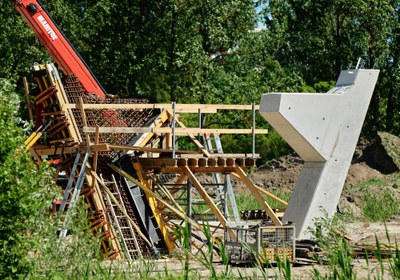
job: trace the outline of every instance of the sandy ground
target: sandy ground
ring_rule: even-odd
[[[379,222],[374,223],[366,222],[354,222],[346,224],[346,233],[353,239],[349,242],[354,245],[375,244],[375,235],[382,244],[394,244],[398,241],[400,241],[400,220],[396,220],[392,220],[385,223]],[[387,235],[389,235],[389,241]]]
[[[135,262],[129,265],[125,263],[121,265],[129,268],[132,279],[139,278],[159,277],[160,278],[168,276],[172,279],[176,276],[182,276],[185,264],[184,260],[180,260],[173,258],[166,258],[164,259],[144,262]],[[285,279],[277,267],[265,268],[263,272],[260,268],[240,266],[229,266],[229,271],[228,275],[232,275],[234,278],[249,279]],[[353,269],[356,279],[374,279],[374,275],[381,273],[381,265],[376,261],[370,259],[368,264],[364,259],[355,259],[353,262]],[[330,273],[329,267],[326,265],[313,264],[305,265],[297,265],[295,264],[291,266],[291,279],[312,279],[313,271],[317,270],[324,276]],[[211,271],[192,258],[189,263],[190,279],[208,279],[211,275]],[[222,280],[227,268],[216,260],[213,264],[217,276]],[[391,279],[389,272],[387,271],[389,264],[384,260],[384,275],[379,279]],[[109,262],[105,262],[103,266],[116,265]],[[145,273],[148,268],[151,272]]]

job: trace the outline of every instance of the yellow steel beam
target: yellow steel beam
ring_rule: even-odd
[[[159,227],[165,243],[169,251],[170,252],[175,249],[175,244],[171,239],[167,228],[161,216],[161,212],[159,210],[156,205],[156,200],[154,196],[153,196],[149,193],[145,193],[147,199],[150,207],[154,215],[156,221]],[[150,182],[146,179],[144,178],[143,174],[143,170],[141,166],[139,161],[135,160],[133,162],[133,166],[137,174],[139,180],[147,189],[151,190],[152,188]]]
[[[137,186],[141,188],[144,192],[149,194],[152,196],[161,203],[163,204],[169,209],[176,215],[183,220],[188,222],[196,229],[201,231],[203,228],[194,220],[186,216],[182,211],[178,210],[163,199],[151,190],[146,187],[140,182],[134,178],[126,172],[121,169],[113,164],[106,164],[109,166],[118,173],[123,176],[127,179],[132,182]]]

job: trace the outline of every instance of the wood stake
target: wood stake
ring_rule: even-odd
[[[28,82],[26,77],[23,77],[23,81],[25,94],[26,102],[30,118],[32,122],[33,123],[34,123],[34,119],[33,115],[32,106],[31,108],[32,105],[30,101],[29,90]]]
[[[86,117],[84,105],[82,97],[79,97],[79,105],[82,118],[82,119],[84,126],[87,126],[87,119]],[[86,132],[85,134],[87,145],[91,145],[89,144],[91,143],[89,134]]]

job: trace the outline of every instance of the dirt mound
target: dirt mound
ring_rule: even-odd
[[[359,162],[361,163],[356,163],[351,165],[349,169],[348,175],[347,175],[344,188],[347,188],[355,186],[370,179],[375,178],[379,178],[383,177],[382,173],[372,168],[365,162]]]
[[[265,165],[258,168],[256,172],[249,175],[250,179],[257,185],[270,190],[280,189],[283,190],[293,190],[297,179],[301,171],[304,162],[299,156],[291,155],[269,162]],[[352,187],[373,178],[379,178],[383,176],[380,172],[372,168],[365,162],[351,164],[345,183],[345,188]]]
[[[400,162],[400,138],[388,133],[379,133],[377,138],[372,144],[364,139],[360,139],[357,145],[349,172],[345,182],[345,189],[352,187],[373,178],[380,178],[386,174],[390,174],[399,170]],[[277,189],[286,190],[293,190],[296,181],[301,171],[304,161],[296,154],[292,154],[269,162],[262,166],[258,167],[256,171],[248,176],[257,185],[266,189],[273,190]],[[237,187],[242,187],[239,182],[235,182]]]
[[[295,182],[297,178],[300,173],[302,166],[304,162],[297,154],[293,154],[288,156],[282,157],[276,160],[273,160],[264,165],[259,167],[256,172],[250,175],[250,179],[257,185],[270,190],[281,189],[287,190],[285,189],[293,190]]]
[[[384,174],[390,174],[399,171],[400,163],[400,138],[389,133],[379,132],[376,140],[370,145],[366,147],[361,158],[360,159],[368,163],[368,165]]]

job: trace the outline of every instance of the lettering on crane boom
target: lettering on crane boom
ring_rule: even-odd
[[[53,41],[57,39],[58,39],[58,37],[55,32],[52,28],[44,18],[42,15],[39,15],[37,18],[39,22],[40,22],[47,32]]]

